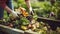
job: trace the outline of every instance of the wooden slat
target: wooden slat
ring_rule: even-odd
[[[24,34],[24,31],[17,29],[12,28],[2,25],[0,25],[0,30],[2,30],[10,34]]]
[[[40,22],[41,21],[48,24],[51,28],[52,30],[56,30],[58,26],[59,28],[60,26],[60,20],[55,20],[48,18],[38,17],[37,21]]]
[[[24,31],[17,29],[12,28],[2,25],[0,25],[0,32],[2,30],[3,31],[10,34],[37,34],[37,32],[32,32],[34,31],[30,32],[32,31]]]

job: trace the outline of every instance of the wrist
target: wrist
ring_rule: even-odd
[[[29,11],[32,11],[32,7],[31,8],[30,6]]]
[[[11,11],[11,13],[14,13],[14,11]]]

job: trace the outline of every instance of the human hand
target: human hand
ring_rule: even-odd
[[[17,13],[14,11],[11,12],[11,13],[14,17],[18,17]]]
[[[34,13],[32,8],[29,8],[29,12],[33,17]]]

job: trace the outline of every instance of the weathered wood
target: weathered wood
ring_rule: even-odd
[[[3,31],[9,34],[36,34],[38,33],[31,31],[33,32],[29,31],[24,31],[17,29],[12,28],[2,25],[0,25],[0,31]]]
[[[12,28],[2,25],[0,25],[0,30],[2,30],[10,34],[24,34],[24,31],[17,29]]]
[[[48,18],[38,17],[37,21],[40,22],[41,21],[48,24],[51,28],[52,30],[56,30],[58,26],[59,28],[60,26],[60,20],[55,20]]]

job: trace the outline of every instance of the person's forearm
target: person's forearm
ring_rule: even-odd
[[[32,9],[30,0],[25,0],[26,3],[29,10],[29,12],[33,17],[34,14]]]
[[[30,0],[25,0],[26,3],[28,8],[31,8]]]
[[[6,5],[4,9],[9,13],[11,13],[13,11]]]

